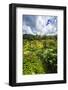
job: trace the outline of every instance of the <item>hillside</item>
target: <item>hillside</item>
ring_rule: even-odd
[[[32,35],[28,35],[26,34],[24,35],[23,36],[24,40],[23,38],[23,45],[24,43],[23,48],[24,48],[23,51],[23,64],[22,73],[25,75],[40,74],[56,73],[57,73],[57,36],[45,36],[41,37],[37,35],[36,36]]]

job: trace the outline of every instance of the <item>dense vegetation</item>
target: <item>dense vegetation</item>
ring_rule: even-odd
[[[25,35],[27,34],[23,35],[23,39],[24,37],[23,42],[23,67],[22,71],[24,75],[28,75],[29,73],[29,75],[34,74],[42,74],[53,73],[57,73],[57,36],[43,36],[43,37],[36,35],[37,36],[29,35]]]

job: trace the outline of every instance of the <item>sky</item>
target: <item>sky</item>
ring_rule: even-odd
[[[23,33],[26,34],[39,35],[43,36],[44,35],[57,35],[57,16],[48,16],[44,15],[46,16],[40,15],[42,16],[36,15],[24,15],[22,16],[23,18],[22,17],[23,26],[22,24],[23,29]]]

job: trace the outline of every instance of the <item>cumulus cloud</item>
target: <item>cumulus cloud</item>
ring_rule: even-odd
[[[35,16],[25,15],[23,22],[25,22],[25,24],[23,26],[23,30],[24,34],[28,34],[39,35],[43,36],[44,35],[56,35],[57,33],[57,17],[55,16]]]
[[[23,25],[23,34],[33,34],[34,35],[34,33],[32,31],[31,27],[26,25]]]

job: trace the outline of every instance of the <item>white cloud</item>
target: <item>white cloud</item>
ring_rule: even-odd
[[[36,27],[37,31],[39,31],[42,32],[40,31],[44,28],[45,24],[45,21],[42,16],[37,16],[36,21]]]
[[[33,34],[34,35],[34,33],[32,31],[31,27],[26,25],[23,25],[23,34]]]
[[[36,23],[36,25],[37,33],[42,36],[43,35],[47,35],[48,34],[49,35],[57,33],[56,32],[56,26],[54,24],[50,24],[46,25],[46,24],[48,20],[48,19],[52,19],[52,17],[39,16],[37,16]]]
[[[36,23],[34,30],[33,31],[29,25],[28,27],[25,23],[23,26],[23,32],[24,34],[28,34],[37,35],[35,34],[40,35],[42,36],[43,35],[56,35],[57,33],[57,29],[55,24],[53,22],[53,25],[50,21],[49,24],[47,24],[48,20],[52,20],[53,18],[54,17],[44,16],[36,16],[36,21],[35,19]],[[53,21],[56,22],[56,21],[57,20]]]

